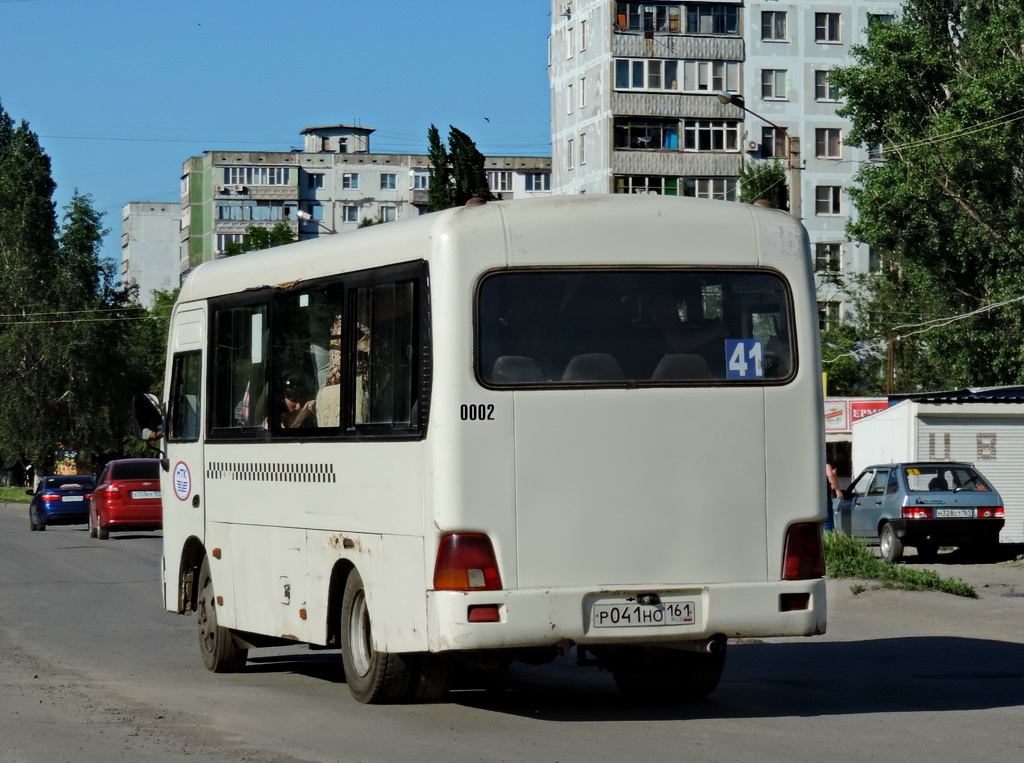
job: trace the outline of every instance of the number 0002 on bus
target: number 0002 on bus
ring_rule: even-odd
[[[697,608],[694,601],[679,601],[677,602],[663,602],[657,605],[639,604],[635,602],[621,603],[595,603],[592,609],[592,627],[635,627],[669,625],[695,625]]]

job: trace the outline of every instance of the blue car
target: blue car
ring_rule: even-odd
[[[35,491],[27,489],[26,494],[33,496],[29,508],[30,530],[35,531],[45,531],[48,524],[87,524],[91,495],[95,487],[95,479],[89,475],[62,475],[42,477]]]

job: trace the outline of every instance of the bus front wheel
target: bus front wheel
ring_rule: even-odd
[[[204,664],[211,672],[220,673],[237,672],[243,668],[246,662],[248,650],[236,644],[229,629],[218,625],[215,596],[208,558],[204,558],[200,569],[199,582],[199,593],[196,610],[197,614],[199,645]]]
[[[410,685],[411,667],[405,655],[376,651],[373,646],[371,618],[364,586],[358,571],[353,570],[347,580],[342,600],[340,629],[343,666],[349,689],[354,698],[361,703],[374,704],[394,702],[404,698]]]

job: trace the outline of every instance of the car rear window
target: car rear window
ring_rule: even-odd
[[[152,480],[158,479],[159,473],[158,461],[133,462],[113,465],[111,472],[111,479],[122,480],[147,479]]]
[[[904,472],[910,492],[928,492],[971,491],[986,492],[993,489],[978,472],[970,467],[957,465],[917,465],[912,467],[907,467]]]
[[[85,475],[75,475],[73,476],[52,477],[44,479],[42,486],[43,489],[65,490],[88,489],[94,487],[94,480],[91,476]]]

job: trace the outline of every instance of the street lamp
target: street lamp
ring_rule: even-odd
[[[310,213],[303,210],[297,210],[296,215],[300,220],[309,222],[310,221],[314,222],[319,226],[329,233],[333,234],[337,232],[337,231],[331,228],[320,221],[314,219]]]
[[[731,93],[727,91],[717,91],[716,96],[722,104],[731,104],[759,119],[782,133],[785,137],[786,149],[786,166],[790,176],[790,210],[798,219],[802,219],[799,153],[800,155],[799,138],[790,135],[788,130],[746,107],[744,98],[740,95]]]

